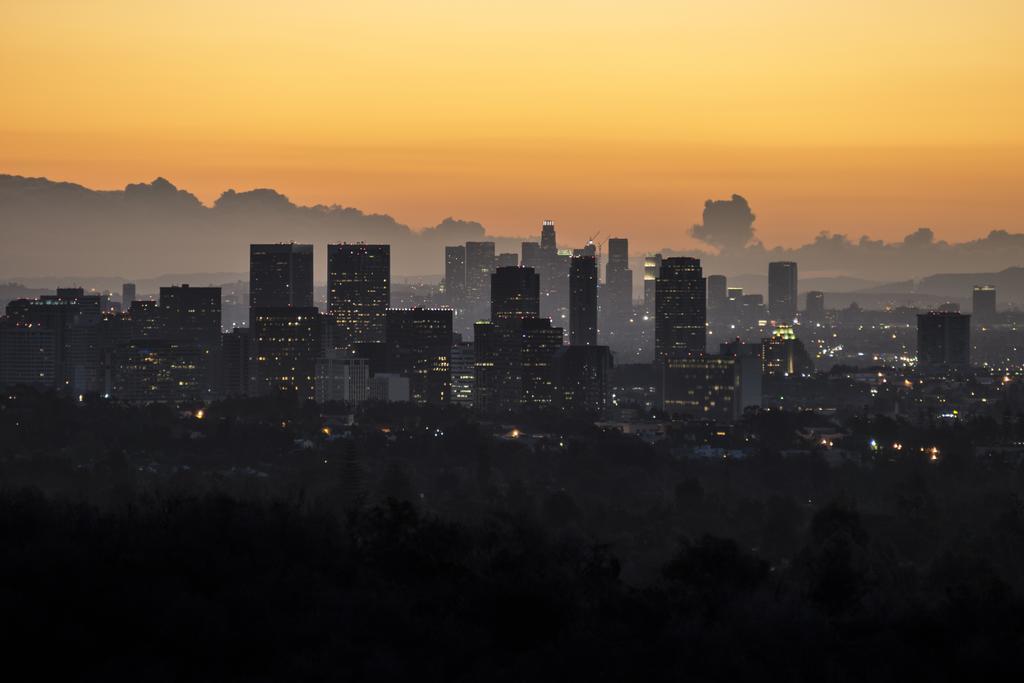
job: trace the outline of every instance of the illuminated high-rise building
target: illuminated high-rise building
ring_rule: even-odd
[[[362,342],[378,342],[384,340],[386,311],[390,304],[390,245],[335,244],[328,246],[328,310],[336,324],[336,343],[338,348],[349,349]]]
[[[314,307],[274,307],[252,309],[251,343],[253,347],[255,360],[251,367],[253,375],[253,387],[255,395],[280,394],[291,396],[301,401],[316,399],[315,385],[316,361],[322,355],[321,334],[321,322],[318,309]]]
[[[663,260],[656,283],[655,326],[655,360],[661,362],[669,359],[701,357],[705,352],[706,336],[707,305],[705,283],[700,260],[688,257],[672,257]]]
[[[570,290],[569,314],[570,328],[570,344],[581,346],[597,346],[598,303],[597,298],[598,281],[596,257],[588,255],[579,255],[571,257],[569,282]]]
[[[798,273],[797,262],[770,262],[769,267],[769,294],[768,301],[769,313],[775,321],[786,322],[791,322],[795,319],[797,311],[798,281]]]
[[[656,281],[661,268],[662,258],[662,254],[648,254],[644,259],[644,311],[646,315],[651,316],[654,314],[655,302]]]

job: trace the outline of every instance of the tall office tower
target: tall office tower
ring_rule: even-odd
[[[520,262],[522,266],[537,268],[540,266],[540,246],[539,242],[521,242],[521,257]]]
[[[556,235],[554,221],[548,220],[543,221],[540,243],[540,250],[548,253],[557,252]]]
[[[125,282],[122,286],[121,311],[126,313],[129,309],[136,296],[136,285],[133,283],[129,283]]]
[[[471,319],[477,319],[485,316],[491,299],[491,276],[495,269],[495,244],[491,242],[467,242],[465,246],[466,252],[466,306],[471,315]]]
[[[279,393],[294,397],[301,401],[315,400],[315,380],[316,360],[322,354],[320,317],[317,307],[274,308],[253,308],[251,338],[255,351],[253,394],[260,395]]]
[[[727,278],[723,275],[709,275],[706,282],[707,290],[707,301],[709,311],[717,312],[726,308],[728,304],[728,297]]]
[[[647,254],[644,260],[644,310],[646,315],[650,316],[654,314],[656,282],[662,263],[662,254]]]
[[[655,326],[655,360],[659,362],[671,359],[701,357],[705,353],[707,308],[706,287],[699,259],[687,257],[672,257],[663,260],[656,283]]]
[[[820,291],[809,291],[806,295],[805,316],[808,321],[815,322],[819,322],[824,320],[825,316],[824,293]]]
[[[540,277],[532,267],[501,267],[491,277],[491,321],[527,319],[539,317]]]
[[[769,267],[769,313],[776,321],[791,322],[795,319],[797,311],[798,281],[797,263],[793,262],[770,262]]]
[[[569,346],[558,347],[554,355],[555,375],[556,403],[564,412],[599,415],[605,411],[610,403],[610,377],[612,366],[612,356],[608,346]]]
[[[250,244],[249,302],[250,309],[280,307],[314,307],[313,280],[313,245],[285,243],[281,244]]]
[[[465,407],[472,407],[474,403],[475,367],[475,355],[473,342],[465,342],[459,341],[452,345],[450,362],[451,372],[451,388],[450,401],[455,404],[461,405]]]
[[[523,265],[533,265],[540,276],[541,298],[541,315],[555,319],[561,319],[567,312],[569,294],[568,289],[569,255],[558,251],[554,221],[546,220],[543,224],[535,265],[527,262]]]
[[[160,335],[161,339],[196,344],[201,351],[203,386],[204,395],[213,392],[221,380],[221,338],[222,330],[221,287],[194,287],[184,284],[180,286],[161,287],[159,291],[159,315],[162,329]],[[183,347],[176,347],[171,353],[184,353]]]
[[[975,286],[973,290],[972,313],[973,320],[977,324],[984,324],[992,322],[996,317],[996,288],[986,285],[984,286]]]
[[[570,344],[576,346],[597,346],[597,272],[596,257],[587,255],[581,255],[572,257],[570,268]]]
[[[521,344],[519,351],[520,393],[520,406],[527,409],[538,410],[551,406],[555,400],[555,378],[554,354],[563,346],[564,338],[563,328],[553,327],[550,320],[545,318],[530,318],[522,320],[519,324]]]
[[[519,255],[513,252],[501,253],[496,256],[496,268],[507,267],[514,267],[519,266]]]
[[[955,312],[933,311],[917,315],[917,358],[919,371],[926,373],[968,369],[970,365],[970,322],[971,316]]]
[[[466,287],[466,246],[462,245],[445,246],[445,273],[444,278],[445,300],[452,308],[460,309],[465,305]]]
[[[448,309],[414,309],[388,309],[386,321],[386,340],[389,370],[409,379],[410,400],[419,404],[440,404],[449,402],[451,389],[450,357],[453,339],[452,328],[452,311]]]
[[[250,344],[252,328],[235,328],[231,332],[222,334],[222,379],[220,385],[221,394],[226,397],[239,397],[248,396],[250,392],[250,383],[252,375],[250,364],[254,355]]]
[[[629,267],[628,242],[627,238],[610,238],[607,243],[608,257],[605,273],[605,283],[601,295],[601,308],[604,320],[602,327],[607,335],[624,329],[633,312],[633,280],[632,271]]]
[[[384,341],[386,311],[390,304],[390,245],[336,244],[328,246],[328,310],[336,322],[337,347],[344,350],[353,348],[356,343]]]

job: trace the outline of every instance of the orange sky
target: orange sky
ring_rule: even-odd
[[[897,239],[918,226],[931,226],[942,239],[964,239],[998,228],[1024,232],[1017,198],[1024,183],[1024,48],[1019,44],[1024,4],[1018,1],[811,2],[742,0],[725,3],[647,0],[511,1],[228,2],[0,1],[0,172],[39,175],[110,189],[161,175],[211,202],[223,188],[275,187],[300,203],[337,203],[390,214],[414,227],[433,224],[448,215],[481,221],[497,234],[524,234],[545,218],[557,219],[564,242],[581,241],[596,231],[630,235],[637,249],[692,245],[685,233],[707,198],[744,194],[758,215],[758,233],[767,244],[799,244],[823,229]]]

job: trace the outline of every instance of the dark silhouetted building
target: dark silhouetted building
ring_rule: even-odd
[[[996,318],[996,290],[993,286],[975,286],[973,290],[972,305],[972,318],[975,324],[981,325],[993,322]]]
[[[769,267],[769,295],[768,299],[769,313],[776,321],[792,322],[795,318],[797,313],[798,279],[798,273],[797,262],[770,262]]]
[[[698,357],[704,354],[706,345],[706,332],[707,306],[705,286],[700,260],[688,257],[672,257],[663,260],[656,283],[655,328],[655,361],[672,359]]]
[[[612,366],[612,354],[607,346],[570,346],[559,347],[554,354],[556,398],[557,405],[566,412],[596,415],[602,414],[610,405],[610,378]]]
[[[709,311],[718,312],[724,310],[728,305],[727,278],[723,275],[709,275],[706,282],[708,307]]]
[[[574,346],[597,346],[598,302],[597,298],[598,278],[596,257],[587,255],[572,256],[570,264],[569,286],[570,290],[569,315],[570,329],[570,344]]]
[[[315,306],[313,288],[313,260],[314,250],[313,245],[283,243],[279,244],[250,244],[249,301],[250,308],[295,307],[311,307]]]
[[[495,244],[491,242],[467,242],[465,246],[466,254],[466,308],[470,313],[471,319],[478,319],[486,315],[491,299],[491,276],[496,268]]]
[[[740,377],[737,373],[736,358],[717,356],[688,358],[671,358],[662,363],[662,408],[669,414],[726,422],[736,419],[740,412],[738,398]]]
[[[445,264],[444,287],[445,301],[455,309],[460,309],[465,305],[466,289],[466,247],[463,245],[445,246]]]
[[[970,367],[970,316],[956,312],[933,311],[917,315],[917,351],[918,369],[923,372],[940,372],[948,370],[964,370]]]
[[[489,289],[491,294],[491,321],[514,320],[539,317],[540,297],[540,276],[531,267],[500,267],[490,276],[491,284]]]
[[[127,283],[127,282],[122,285],[121,309],[124,313],[128,311],[133,301],[135,301],[136,295],[136,285],[133,283]]]
[[[601,291],[600,307],[602,314],[601,331],[606,337],[621,333],[626,329],[633,314],[633,273],[629,266],[628,240],[624,238],[610,238],[607,243],[608,258],[605,273],[605,281]]]
[[[222,334],[221,372],[222,376],[220,389],[223,396],[230,397],[239,397],[248,396],[253,375],[250,364],[254,355],[251,343],[252,328],[235,328],[231,332]]]
[[[184,284],[180,286],[160,287],[159,315],[162,329],[160,339],[192,342],[200,346],[205,358],[204,369],[206,379],[204,389],[208,392],[213,392],[221,379],[220,359],[222,326],[221,287],[194,287]]]
[[[450,401],[451,383],[451,371],[450,356],[453,342],[452,323],[452,311],[448,309],[434,309],[415,308],[411,309],[391,309],[387,310],[386,337],[389,371],[409,378],[409,400],[419,404],[441,404]]]
[[[336,346],[340,349],[352,349],[356,343],[384,341],[386,312],[390,304],[391,279],[390,268],[390,245],[344,244],[328,245],[328,311],[335,321]]]
[[[820,291],[809,291],[806,295],[805,313],[804,317],[809,321],[818,322],[825,320],[825,312],[824,293]]]

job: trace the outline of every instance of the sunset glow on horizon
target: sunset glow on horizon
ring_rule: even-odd
[[[542,218],[557,218],[562,240],[580,242],[596,232],[629,234],[637,250],[696,245],[686,233],[708,198],[744,194],[757,214],[758,237],[768,245],[804,243],[823,230],[897,241],[921,225],[933,228],[938,238],[961,241],[999,229],[1023,231],[1018,197],[1024,182],[1024,52],[1019,42],[1024,2],[662,2],[416,2],[82,2],[41,0],[31,3],[0,1],[0,173],[41,176],[107,190],[163,176],[209,203],[227,188],[273,187],[299,204],[336,203],[391,216],[414,227],[432,226],[447,216],[482,222],[494,236],[535,233]]]

